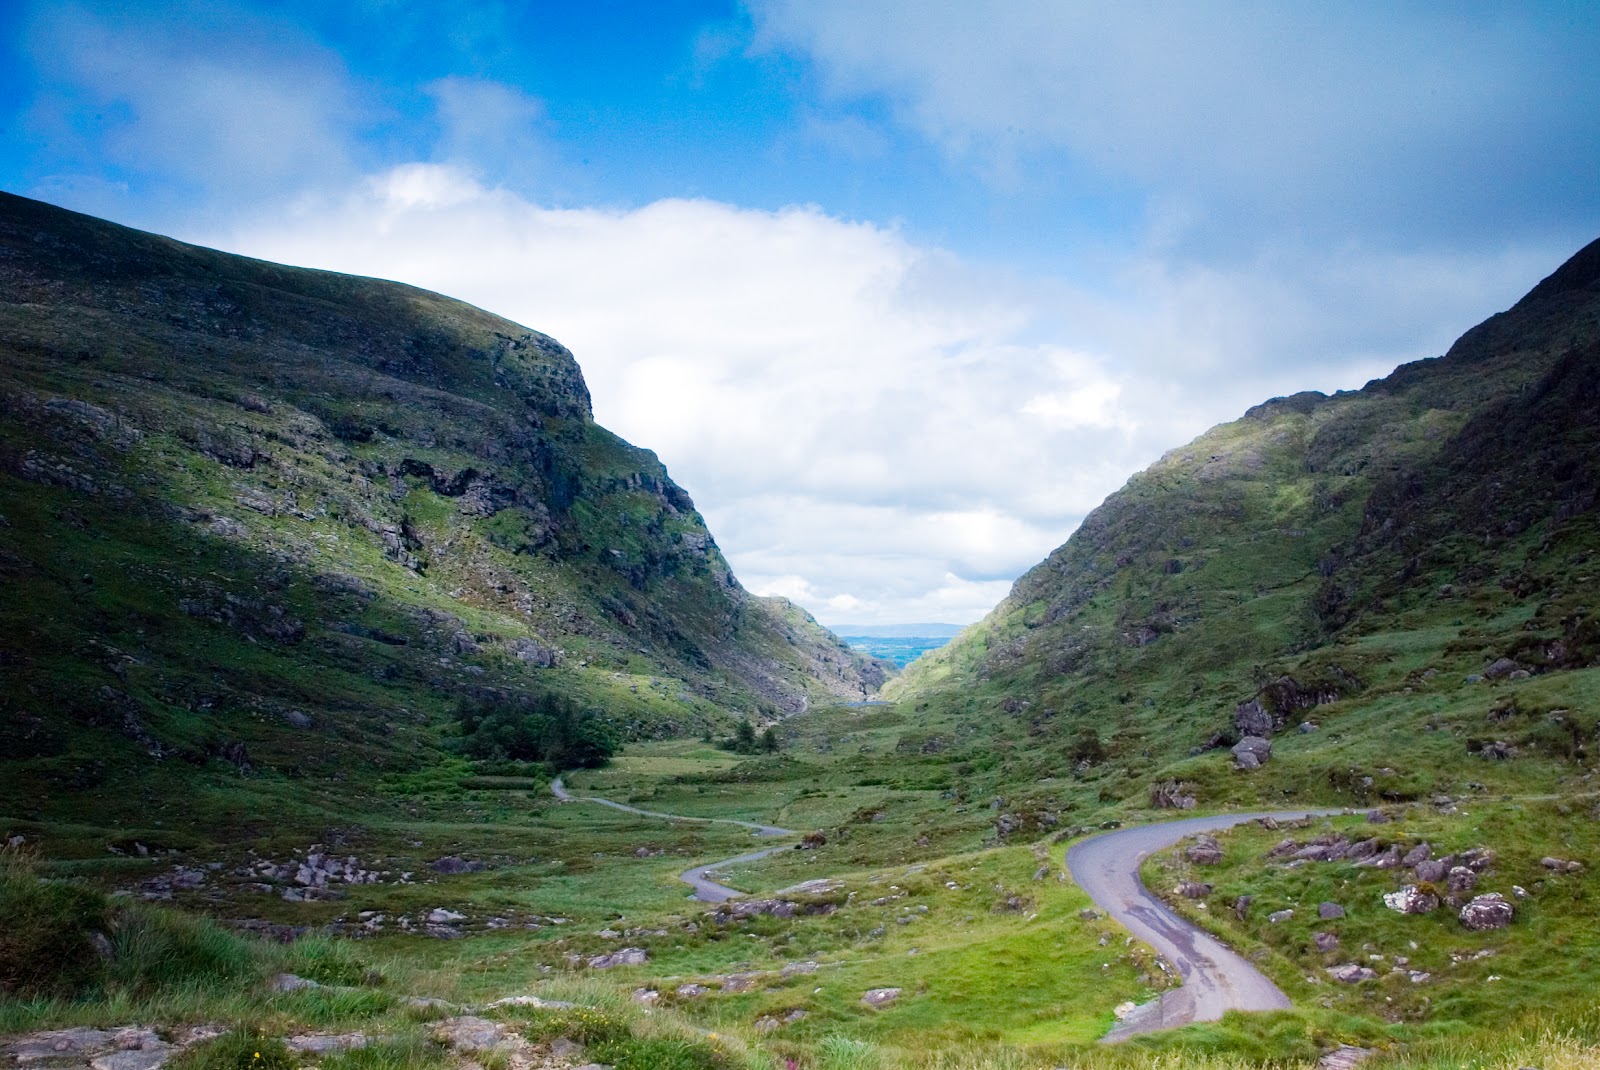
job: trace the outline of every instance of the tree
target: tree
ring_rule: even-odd
[[[754,727],[747,719],[739,722],[736,727],[734,739],[734,749],[737,753],[746,754],[755,753],[757,747]]]
[[[768,726],[761,735],[760,740],[761,746],[763,750],[769,753],[774,753],[779,750],[780,744],[776,731],[775,726]]]

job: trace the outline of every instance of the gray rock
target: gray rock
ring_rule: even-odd
[[[1443,860],[1426,860],[1415,865],[1414,872],[1418,881],[1436,883],[1444,879],[1448,871],[1447,863]]]
[[[1233,906],[1233,910],[1237,917],[1242,920],[1248,916],[1253,899],[1253,895],[1239,895],[1235,900]]]
[[[623,948],[616,952],[592,957],[588,960],[588,967],[595,969],[607,969],[621,966],[642,965],[648,961],[648,952],[641,948]]]
[[[1328,953],[1338,948],[1340,941],[1336,934],[1329,932],[1318,932],[1313,935],[1314,944],[1320,953]]]
[[[1346,1045],[1342,1045],[1323,1056],[1318,1062],[1319,1070],[1352,1070],[1374,1054],[1376,1050]]]
[[[158,1048],[117,1051],[90,1059],[91,1070],[154,1070],[164,1065],[176,1049],[169,1045],[163,1045]]]
[[[1177,894],[1185,898],[1197,900],[1205,898],[1210,895],[1213,889],[1211,885],[1207,883],[1186,881],[1179,884],[1176,889]]]
[[[449,875],[478,872],[483,871],[486,867],[482,861],[468,861],[454,855],[441,857],[430,864],[431,868],[438,873]]]
[[[1438,908],[1440,901],[1437,896],[1421,890],[1416,885],[1408,885],[1396,891],[1383,896],[1384,904],[1390,909],[1403,914],[1412,915],[1426,914]]]
[[[1186,855],[1190,862],[1202,865],[1219,864],[1223,859],[1224,853],[1219,843],[1210,836],[1203,835],[1196,838],[1196,842],[1187,848]]]
[[[321,1055],[367,1047],[370,1039],[363,1033],[350,1033],[333,1035],[313,1034],[291,1036],[284,1039],[284,1044],[292,1051],[304,1054]]]
[[[1356,963],[1347,963],[1328,968],[1327,972],[1336,980],[1345,984],[1355,984],[1376,978],[1377,974],[1371,969]]]
[[[1462,907],[1458,915],[1460,921],[1469,930],[1480,931],[1506,928],[1513,920],[1515,911],[1513,905],[1499,893],[1489,893],[1474,898]]]
[[[322,987],[318,982],[287,973],[282,973],[273,977],[269,983],[270,990],[274,992],[289,992],[316,989]]]
[[[446,1019],[435,1024],[434,1037],[456,1052],[476,1052],[491,1051],[499,1046],[505,1034],[505,1028],[503,1024],[482,1018],[468,1015]]]
[[[1291,919],[1294,915],[1294,911],[1291,908],[1269,913],[1268,918],[1269,923],[1278,924]]]
[[[2,1049],[20,1064],[71,1055],[87,1055],[110,1050],[114,1047],[113,1033],[87,1027],[36,1033],[14,1039]]]
[[[902,992],[901,988],[894,987],[868,990],[862,997],[861,1002],[865,1005],[872,1008],[879,1008],[891,1004],[897,1000]]]
[[[1446,885],[1451,895],[1458,896],[1471,893],[1476,887],[1479,879],[1478,874],[1473,870],[1465,866],[1454,866],[1449,871],[1446,877]]]
[[[1309,734],[1318,731],[1320,726],[1314,722],[1306,721],[1300,724],[1298,729],[1301,734]]]
[[[661,999],[659,990],[641,987],[634,990],[632,994],[633,1001],[647,1006],[657,1003]]]
[[[1405,854],[1401,860],[1402,866],[1413,867],[1419,863],[1428,860],[1431,856],[1432,850],[1430,844],[1424,842],[1414,847]]]
[[[819,968],[819,964],[814,960],[785,964],[780,970],[780,976],[787,977],[803,974],[815,974]]]
[[[1583,868],[1582,863],[1547,856],[1541,859],[1540,863],[1544,868],[1553,872],[1577,872]]]
[[[1490,679],[1499,679],[1523,668],[1517,662],[1509,658],[1502,657],[1496,660],[1485,669],[1483,675]]]
[[[1377,824],[1388,823],[1391,819],[1385,811],[1379,809],[1375,809],[1368,812],[1366,816],[1368,823]]]
[[[435,908],[427,914],[425,920],[431,925],[446,925],[466,919],[464,914],[444,908]]]
[[[1270,741],[1259,736],[1246,736],[1231,749],[1238,769],[1245,770],[1258,768],[1271,758],[1272,745]]]
[[[709,987],[693,982],[679,985],[674,992],[680,998],[692,999],[705,995],[712,991]]]
[[[1341,904],[1326,901],[1319,904],[1318,909],[1318,917],[1323,920],[1331,920],[1343,918],[1347,915]]]

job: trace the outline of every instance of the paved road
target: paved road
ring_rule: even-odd
[[[694,817],[644,810],[598,796],[577,796],[570,793],[558,776],[551,783],[552,793],[562,802],[591,802],[632,814],[674,821],[731,824],[751,829],[760,837],[784,837],[798,835],[793,830],[735,819]],[[718,903],[746,894],[710,879],[711,872],[726,866],[759,860],[786,849],[786,845],[763,849],[695,867],[681,873],[678,878],[695,889],[691,897],[705,902]]]
[[[1288,997],[1252,964],[1207,933],[1176,915],[1147,890],[1138,876],[1141,863],[1152,854],[1197,833],[1215,831],[1268,816],[1283,820],[1343,813],[1340,809],[1248,813],[1190,818],[1115,831],[1080,842],[1068,850],[1066,862],[1073,879],[1101,907],[1175,967],[1183,983],[1118,1024],[1105,1039],[1112,1042],[1139,1033],[1201,1021],[1217,1020],[1228,1010],[1270,1010],[1290,1007]]]

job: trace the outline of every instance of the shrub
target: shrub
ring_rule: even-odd
[[[484,761],[542,761],[554,769],[591,768],[604,765],[622,744],[616,728],[590,710],[585,710],[566,697],[555,694],[498,694],[462,703],[455,714],[461,731],[453,746],[464,755]]]
[[[0,994],[28,996],[68,996],[79,992],[95,983],[103,966],[110,907],[99,893],[64,881],[39,879],[32,858],[16,849],[0,850]]]

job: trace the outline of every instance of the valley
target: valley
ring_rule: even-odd
[[[982,621],[904,665],[852,650],[795,604],[745,591],[691,501],[655,456],[596,425],[576,358],[548,336],[412,287],[244,260],[3,195],[0,325],[0,712],[0,1029],[11,1065],[39,1070],[272,1070],[580,1067],[789,1070],[1312,1065],[1335,1054],[1369,1067],[1592,1066],[1600,1049],[1600,898],[1590,891],[1600,856],[1600,516],[1600,243],[1589,247],[1449,351],[1353,391],[1276,398],[1166,455],[1112,496]],[[1253,1012],[1212,1017],[1193,959],[1140,942],[1142,917],[1260,977]],[[1161,904],[1134,902],[1128,851]],[[1105,916],[1085,887],[1143,911]],[[1204,818],[1183,841],[1150,824]]]

